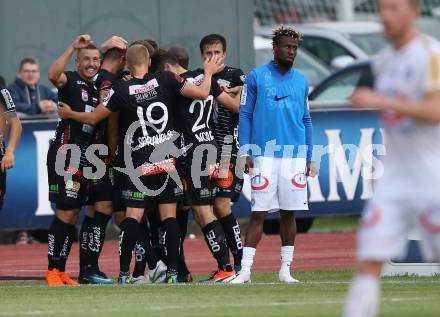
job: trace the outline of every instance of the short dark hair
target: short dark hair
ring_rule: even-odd
[[[91,43],[86,46],[86,47],[78,49],[77,52],[77,57],[79,57],[80,52],[83,50],[98,50],[99,53],[99,49],[93,44]]]
[[[297,40],[298,42],[302,40],[303,34],[298,31],[290,27],[284,27],[282,24],[281,26],[273,30],[272,43],[273,45],[277,45],[279,44],[279,40],[284,36],[293,38]]]
[[[177,60],[181,67],[188,69],[189,65],[189,58],[188,51],[183,47],[171,47],[168,49],[168,53],[174,56]]]
[[[179,65],[179,63],[177,59],[174,55],[163,49],[159,49],[151,58],[151,66],[150,68],[151,72],[156,72],[165,70],[164,69],[164,65],[167,63],[172,65],[175,66]]]
[[[126,51],[127,50],[114,47],[109,49],[104,53],[103,57],[103,60],[107,59],[112,60],[117,60],[125,56]]]
[[[145,46],[148,50],[151,57],[159,48],[159,47],[156,41],[150,38],[146,38],[144,39],[140,39],[133,42],[128,46],[134,46],[132,45],[139,44]]]
[[[19,70],[23,70],[22,69],[25,64],[27,64],[39,65],[39,63],[37,59],[30,57],[25,57],[27,58],[23,58],[20,62],[19,66]]]
[[[208,45],[221,44],[224,52],[226,51],[227,46],[225,37],[219,34],[209,34],[201,39],[200,44],[200,52],[203,53],[204,49],[204,47]]]

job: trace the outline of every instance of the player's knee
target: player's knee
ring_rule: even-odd
[[[74,210],[58,210],[56,214],[56,217],[63,222],[67,224],[76,224],[78,220],[79,216],[79,212],[78,212]]]
[[[231,213],[230,200],[231,199],[219,197],[221,198],[216,198],[214,204],[214,211],[216,215],[218,218],[222,218],[225,217]]]
[[[109,216],[111,215],[112,211],[112,202],[110,201],[99,201],[101,202],[96,202],[94,205],[94,209],[99,211],[100,212]]]
[[[263,225],[264,221],[266,217],[266,212],[253,212],[250,219],[251,223],[253,223],[259,225]]]

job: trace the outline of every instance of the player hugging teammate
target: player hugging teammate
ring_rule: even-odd
[[[57,212],[49,233],[49,264],[47,279],[49,285],[77,284],[64,271],[80,209],[84,204],[89,206],[81,228],[80,241],[80,282],[98,284],[113,283],[98,267],[98,258],[103,246],[105,229],[112,211],[124,211],[123,221],[118,221],[121,230],[119,240],[120,273],[118,283],[133,283],[156,282],[176,283],[182,260],[184,269],[183,242],[187,221],[177,221],[176,213],[182,213],[176,204],[191,206],[196,220],[203,230],[207,244],[218,264],[218,268],[208,282],[226,282],[233,278],[241,260],[241,238],[238,223],[231,213],[230,202],[237,199],[242,187],[242,176],[235,175],[239,98],[244,76],[242,71],[224,65],[226,42],[221,35],[210,35],[201,40],[200,46],[205,68],[191,71],[176,66],[179,57],[149,45],[155,41],[136,41],[125,51],[124,39],[115,37],[108,41],[102,64],[98,50],[93,46],[89,34],[78,37],[52,66],[49,77],[59,90],[60,98],[59,114],[61,119],[48,154],[50,201],[56,204]],[[64,72],[64,68],[75,51],[77,51],[77,72]],[[143,259],[131,277],[129,270],[133,249],[137,259]],[[159,249],[154,249],[150,243],[158,236],[149,232],[161,232],[162,243]],[[151,216],[148,226],[146,211],[151,215],[156,208],[160,219],[157,225]],[[122,81],[117,78],[125,63],[130,73]],[[229,263],[229,248],[234,256],[235,268]],[[153,275],[144,276],[146,261]],[[152,52],[154,57],[153,73],[150,69]],[[182,281],[191,281],[190,274],[186,268],[187,278]]]

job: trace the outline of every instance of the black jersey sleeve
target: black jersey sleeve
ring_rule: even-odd
[[[187,82],[186,79],[178,75],[168,71],[164,71],[163,74],[166,85],[170,87],[174,93],[181,93]]]
[[[8,114],[15,114],[16,110],[16,107],[11,95],[7,89],[1,89],[0,92],[0,105],[1,105],[3,109],[2,108],[3,113]]]
[[[113,112],[116,112],[121,110],[124,104],[123,98],[121,94],[121,89],[119,89],[118,85],[114,85],[109,91],[106,97],[103,101],[103,106]]]
[[[244,85],[246,77],[243,71],[242,70],[237,68],[234,72],[232,77],[231,86],[231,87],[242,86]]]

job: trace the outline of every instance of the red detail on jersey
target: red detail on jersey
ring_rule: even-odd
[[[293,185],[294,186],[301,189],[305,188],[307,184],[307,181],[304,173],[297,173],[299,174],[295,174],[291,180],[291,181]]]
[[[361,226],[364,228],[369,228],[374,226],[380,221],[381,217],[381,212],[377,207],[373,207],[373,208],[368,216],[368,217],[362,219]]]
[[[66,170],[65,170],[67,174],[68,174],[80,177],[83,176],[83,173],[81,169],[78,169],[74,167],[70,166],[68,166]]]
[[[159,174],[167,172],[172,172],[176,170],[175,165],[175,160],[176,159],[172,158],[160,162],[147,164],[143,164],[141,168],[143,176],[147,176]]]
[[[174,76],[178,83],[181,84],[186,80],[180,76],[176,74],[174,74]]]
[[[391,112],[387,112],[383,111],[380,115],[383,122],[389,125],[395,125],[400,123],[403,119],[403,117],[402,116]]]
[[[420,217],[420,222],[424,228],[428,231],[433,234],[440,234],[440,222],[438,223],[433,223],[433,222],[430,216],[435,212],[439,214],[440,214],[440,210],[425,210]],[[440,216],[438,216],[439,220],[440,220]]]
[[[106,80],[102,82],[99,88],[99,90],[107,90],[111,88],[112,86],[112,82],[108,80]]]
[[[252,190],[262,190],[266,189],[269,185],[269,181],[268,178],[265,177],[260,174],[253,177],[251,181],[251,186]],[[262,184],[261,180],[265,181]],[[256,183],[258,179],[258,184],[256,184]]]

